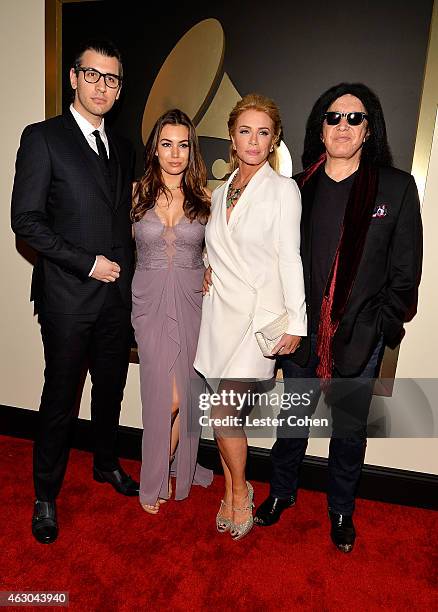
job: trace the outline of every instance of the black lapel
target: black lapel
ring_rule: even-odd
[[[120,204],[121,200],[122,188],[122,168],[120,158],[120,153],[116,138],[114,136],[110,130],[106,130],[106,134],[110,145],[110,156],[113,152],[116,162],[117,172],[116,183],[116,187],[114,205],[114,210],[116,210]]]
[[[312,213],[317,183],[320,175],[321,169],[318,169],[310,179],[300,188],[302,203],[301,230],[301,253],[303,260],[303,264],[310,273],[311,261],[312,233]]]
[[[72,135],[72,140],[77,146],[82,158],[85,170],[92,178],[96,183],[103,195],[105,202],[112,211],[113,209],[113,203],[112,201],[110,187],[107,180],[106,180],[100,167],[100,162],[97,156],[91,148],[75,120],[71,112],[67,111],[63,116],[64,123],[65,127],[69,130]]]

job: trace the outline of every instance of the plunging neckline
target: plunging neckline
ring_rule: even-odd
[[[227,199],[228,190],[234,178],[238,171],[238,169],[236,169],[229,178],[226,184],[225,192],[224,196],[223,205],[224,214],[226,227],[229,228],[229,224],[231,220],[234,210],[240,201],[243,194],[241,194],[241,195],[235,205],[234,205],[228,218],[227,217],[227,212],[228,210],[226,205]]]
[[[236,219],[236,213],[238,220],[246,209],[249,203],[249,198],[251,198],[253,193],[254,187],[257,187],[271,169],[268,161],[266,160],[262,166],[258,168],[247,183],[243,193],[241,194],[228,219],[227,218],[227,212],[226,203],[228,188],[238,172],[238,168],[231,174],[227,182],[222,202],[222,209],[226,226],[231,233],[233,228],[237,222]],[[233,211],[237,208],[237,213]]]
[[[226,204],[227,200],[227,196],[229,187],[237,173],[238,169],[235,170],[230,176],[226,185],[223,202],[223,211],[226,227],[230,230],[230,224],[232,219],[235,219],[235,214],[234,212],[237,207],[241,212],[242,206],[242,199],[243,201],[243,207],[247,202],[247,195],[248,189],[251,185],[255,176],[262,170],[267,162],[256,171],[247,183],[243,193],[241,193],[237,202],[233,207],[231,213],[227,219],[227,212],[228,210]]]
[[[237,201],[232,207],[231,211],[227,219],[227,215],[228,209],[226,205],[225,203],[225,218],[227,227],[228,227],[235,208],[239,204],[240,200],[243,195],[243,192],[239,197]],[[227,197],[225,200],[226,203],[227,199]],[[228,193],[228,188],[227,191]]]
[[[181,215],[177,222],[172,225],[170,225],[166,224],[156,211],[156,206],[154,206],[152,210],[157,218],[163,226],[164,227],[170,229],[174,228],[175,227],[180,224],[182,220],[185,216],[185,214]]]

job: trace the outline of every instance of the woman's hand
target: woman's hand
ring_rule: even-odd
[[[302,337],[288,334],[284,334],[280,340],[274,348],[272,352],[273,355],[285,355],[294,353],[300,344]]]
[[[209,288],[212,284],[212,269],[210,265],[206,270],[205,269],[203,281],[202,290],[203,297],[204,296],[209,293]]]

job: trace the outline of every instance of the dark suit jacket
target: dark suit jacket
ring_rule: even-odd
[[[334,367],[341,375],[353,376],[359,373],[366,364],[381,334],[387,346],[394,347],[401,341],[404,334],[403,324],[414,316],[416,312],[422,261],[422,227],[418,194],[414,179],[410,174],[391,167],[380,168],[375,210],[371,220],[359,268],[346,309],[333,340]],[[311,263],[312,241],[318,239],[318,228],[312,226],[312,209],[318,177],[323,167],[302,188],[301,246],[307,301],[309,305],[311,293]],[[296,357],[297,364],[304,365],[309,357],[309,343],[304,341]],[[309,330],[313,313],[308,309]]]
[[[132,179],[134,156],[130,143],[106,129],[111,150],[118,163],[115,197],[111,195],[110,187],[100,167],[100,161],[87,142],[71,113],[67,111],[64,115],[28,126],[23,132],[17,156],[11,214],[13,231],[37,251],[38,257],[33,273],[31,297],[38,312],[51,312],[69,314],[89,314],[99,312],[109,288],[107,284],[88,277],[97,255],[103,255],[119,264],[122,270],[118,282],[123,301],[130,307],[133,264],[133,249],[130,218]]]

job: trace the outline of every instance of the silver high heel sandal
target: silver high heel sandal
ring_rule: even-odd
[[[221,503],[221,505],[219,511],[216,516],[216,527],[218,532],[220,533],[224,533],[230,530],[230,529],[232,525],[232,521],[233,520],[222,517],[220,514],[222,507],[231,507],[231,505],[226,503],[222,498]]]
[[[233,511],[244,511],[248,510],[252,512],[250,516],[244,523],[236,523],[232,522],[230,532],[230,534],[233,540],[239,540],[249,533],[253,526],[254,522],[252,511],[254,507],[253,498],[254,500],[254,491],[252,486],[247,480],[246,482],[248,493],[248,505],[241,508],[237,508],[233,507]]]

